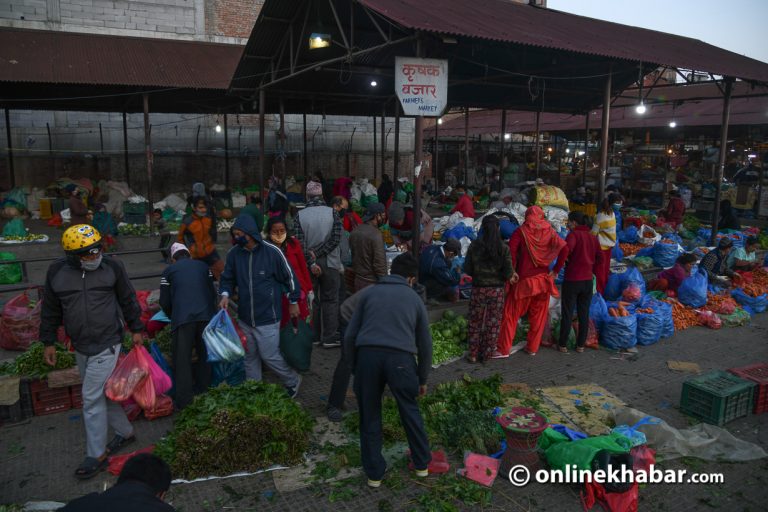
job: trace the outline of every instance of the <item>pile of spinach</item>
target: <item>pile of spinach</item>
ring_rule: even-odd
[[[222,385],[199,396],[177,418],[173,430],[156,445],[155,453],[168,462],[175,476],[187,479],[213,475],[222,476],[241,471],[255,471],[277,464],[292,465],[300,462],[309,445],[313,424],[311,416],[287,395],[286,391],[280,386],[254,381],[248,381],[236,387]]]

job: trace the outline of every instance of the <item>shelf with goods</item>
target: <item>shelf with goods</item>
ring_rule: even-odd
[[[672,186],[668,184],[669,158],[666,153],[654,151],[655,152],[629,153],[621,155],[621,176],[625,199],[628,204],[653,209],[663,208],[666,202],[668,189]]]

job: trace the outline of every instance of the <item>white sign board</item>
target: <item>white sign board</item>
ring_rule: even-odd
[[[395,91],[406,115],[436,117],[441,116],[447,105],[448,79],[448,60],[427,59],[411,57],[396,57],[395,64]]]

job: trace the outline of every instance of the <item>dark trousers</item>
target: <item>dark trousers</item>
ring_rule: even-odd
[[[416,469],[426,469],[432,459],[427,436],[416,399],[419,392],[419,385],[416,362],[413,355],[403,351],[371,348],[359,348],[356,354],[354,387],[360,414],[360,440],[362,464],[367,477],[372,480],[381,480],[386,470],[386,462],[381,452],[382,446],[382,397],[385,387],[388,386],[397,403],[401,422],[407,437],[413,463]]]
[[[313,325],[320,342],[332,342],[338,339],[339,317],[339,299],[341,275],[339,271],[328,267],[325,258],[321,258],[316,261],[322,272],[319,277],[313,277],[313,287],[316,291],[315,303],[313,307]]]
[[[209,387],[211,376],[211,369],[207,361],[207,353],[202,336],[208,322],[191,322],[177,327],[172,334],[172,354],[174,369],[176,406],[181,409],[190,404],[194,395],[205,392]],[[193,347],[197,355],[197,363],[193,365],[191,360]]]
[[[588,332],[589,320],[589,310],[593,294],[593,284],[591,279],[586,281],[564,281],[562,285],[561,296],[561,309],[562,317],[560,326],[559,345],[564,348],[567,344],[568,336],[571,330],[572,322],[574,307],[577,311],[577,317],[579,326],[577,334],[577,347],[584,347],[585,345]]]
[[[166,262],[170,262],[170,249],[171,235],[167,233],[163,233],[165,234],[161,234],[159,245],[160,251],[163,258]]]
[[[339,409],[343,409],[346,397],[346,393],[348,388],[352,373],[352,362],[346,360],[344,356],[344,352],[343,348],[340,352],[340,357],[333,374],[331,389],[328,398],[328,405]],[[346,329],[346,325],[342,320],[341,327],[341,338],[344,339]]]

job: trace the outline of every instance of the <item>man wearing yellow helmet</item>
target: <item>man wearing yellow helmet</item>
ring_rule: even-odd
[[[55,344],[59,325],[63,325],[73,344],[78,367],[82,380],[83,415],[86,435],[87,457],[74,473],[77,478],[86,479],[96,475],[106,464],[108,455],[112,454],[134,439],[133,428],[120,405],[107,399],[103,386],[117,364],[124,327],[133,332],[133,344],[141,344],[144,326],[140,319],[141,312],[134,289],[121,262],[112,258],[102,259],[101,234],[90,225],[79,224],[70,227],[62,234],[62,244],[66,257],[53,262],[47,271],[41,314],[40,339],[45,346],[44,359],[52,367],[56,361]],[[107,444],[108,429],[111,425],[116,436]]]

